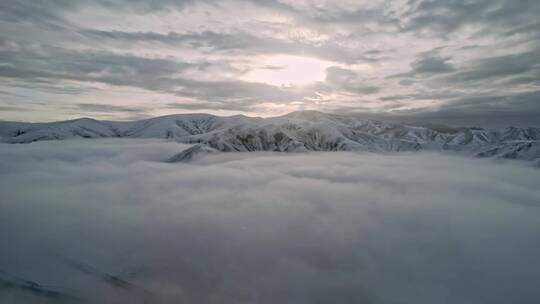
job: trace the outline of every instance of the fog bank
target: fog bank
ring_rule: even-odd
[[[54,303],[59,302],[126,303],[366,303],[538,303],[540,299],[540,186],[540,170],[515,162],[499,162],[423,153],[407,153],[380,155],[364,153],[311,153],[307,154],[223,153],[202,158],[190,164],[162,162],[188,146],[165,141],[108,139],[42,142],[25,145],[0,145],[0,298],[0,302]],[[23,280],[35,281],[42,290],[57,291],[66,296],[59,297],[27,288]]]

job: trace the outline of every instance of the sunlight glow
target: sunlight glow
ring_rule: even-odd
[[[243,76],[243,80],[254,82],[259,82],[277,86],[302,86],[320,81],[324,81],[326,74],[326,69],[333,64],[330,62],[307,57],[284,55],[273,56],[263,61],[261,65],[257,68],[252,70]]]

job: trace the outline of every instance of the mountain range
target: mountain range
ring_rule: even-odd
[[[457,128],[442,126],[392,123],[360,118],[353,115],[340,115],[323,113],[315,111],[296,111],[283,116],[266,118],[250,117],[240,115],[223,117],[206,114],[178,114],[128,122],[104,121],[86,118],[66,121],[42,123],[0,122],[0,141],[7,143],[28,143],[46,140],[60,140],[74,138],[161,138],[194,145],[170,158],[170,162],[179,161],[187,161],[202,153],[267,151],[290,152],[313,151],[358,151],[381,152],[418,151],[452,151],[478,157],[490,157],[527,160],[540,164],[540,128],[509,127],[497,130],[493,130],[476,127],[461,127]]]

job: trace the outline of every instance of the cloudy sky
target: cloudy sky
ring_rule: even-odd
[[[540,0],[246,0],[231,1],[145,0],[45,0],[0,1],[0,120],[46,121],[88,116],[103,119],[133,119],[174,113],[205,112],[222,115],[239,114],[269,116],[305,109],[333,112],[362,113],[457,124],[536,124],[540,111]]]

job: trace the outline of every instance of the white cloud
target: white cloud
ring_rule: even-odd
[[[183,145],[152,140],[108,140],[43,142],[26,145],[0,145],[0,270],[97,303],[136,303],[142,299],[156,303],[530,303],[540,300],[537,286],[540,276],[538,232],[540,228],[540,192],[537,186],[539,170],[516,163],[501,163],[424,153],[383,155],[350,153],[262,154],[225,153],[207,157],[190,164],[167,164],[161,162],[182,149]],[[86,274],[65,262],[66,258],[89,264],[100,272],[117,275],[138,287],[126,290],[112,285],[94,273]],[[26,294],[22,291],[14,294],[0,288],[0,300]]]

